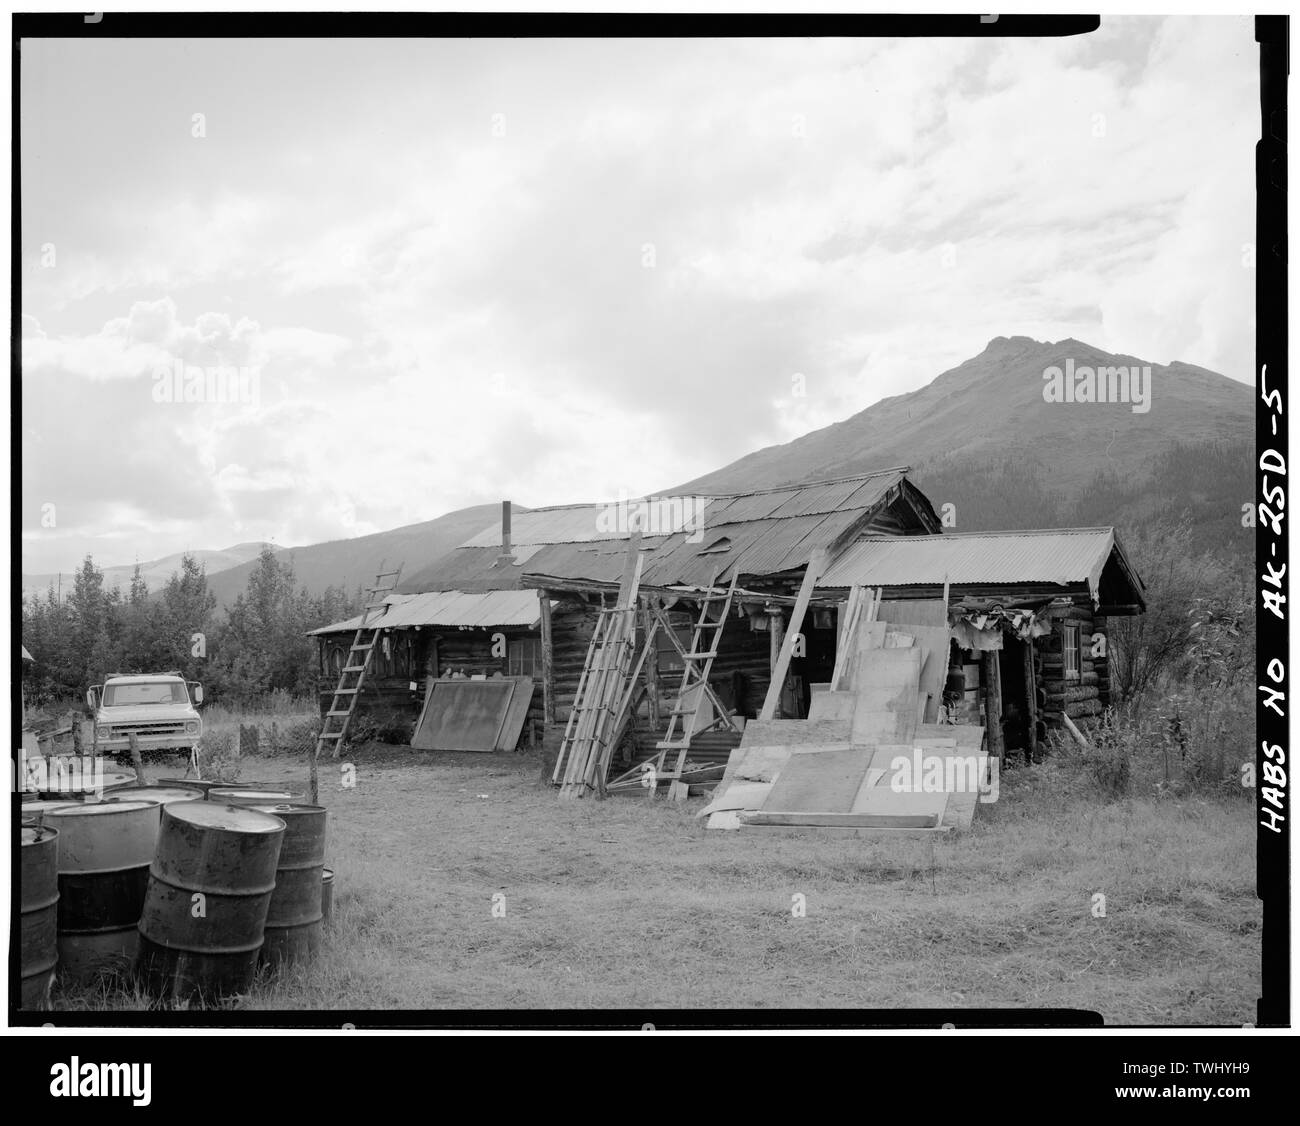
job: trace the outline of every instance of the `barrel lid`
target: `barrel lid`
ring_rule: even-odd
[[[133,798],[113,797],[97,802],[87,802],[67,803],[56,811],[59,817],[74,816],[107,815],[151,808],[157,805],[157,801],[139,800]]]
[[[222,797],[248,801],[263,799],[267,803],[272,803],[291,800],[294,795],[288,791],[271,790],[228,788],[223,787],[211,790],[209,795],[214,798]]]
[[[57,831],[50,826],[38,827],[34,825],[24,824],[21,828],[21,845],[26,845],[38,843],[52,836],[57,836]]]
[[[37,813],[47,813],[57,810],[61,811],[67,808],[78,809],[85,803],[76,800],[66,799],[44,799],[22,803],[22,813],[24,817],[30,816]]]
[[[167,807],[166,813],[168,817],[203,827],[215,828],[254,833],[273,833],[285,829],[285,823],[278,818],[246,806],[231,806],[216,802],[179,802]]]
[[[109,800],[117,802],[138,800],[165,803],[177,801],[200,800],[204,797],[202,792],[196,789],[181,787],[147,786],[118,792]]]
[[[326,813],[325,807],[314,805],[288,802],[276,803],[272,802],[252,805],[247,807],[275,815],[314,813]]]

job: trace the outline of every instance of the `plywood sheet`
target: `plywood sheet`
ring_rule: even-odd
[[[514,750],[518,743],[534,691],[534,681],[528,677],[520,677],[513,680],[515,686],[509,701],[496,747],[499,750]]]
[[[917,686],[920,670],[920,652],[915,648],[873,650],[861,653],[858,672],[857,701],[851,725],[851,741],[856,745],[873,745],[899,743],[910,740],[916,726]]]
[[[418,749],[439,750],[490,751],[496,748],[515,688],[515,681],[504,679],[489,680],[433,680],[411,746]]]
[[[849,691],[829,691],[814,694],[811,699],[808,718],[809,722],[828,720],[847,722],[851,720],[856,700],[854,693]]]
[[[764,809],[779,812],[849,812],[869,766],[873,748],[849,747],[842,750],[792,756],[780,773],[764,805]]]

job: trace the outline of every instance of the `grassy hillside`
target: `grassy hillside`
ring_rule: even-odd
[[[1252,489],[1253,411],[1252,387],[1185,362],[1158,366],[1131,356],[1111,354],[1073,339],[1044,344],[1025,337],[999,337],[980,354],[914,392],[886,399],[843,421],[779,446],[767,447],[671,491],[725,492],[845,475],[900,464],[912,465],[916,482],[937,505],[956,503],[960,530],[1125,522],[1157,509],[1189,510],[1204,545],[1231,548],[1241,541],[1240,515]],[[1130,403],[1046,402],[1043,371],[1069,360],[1077,367],[1150,366],[1150,410],[1135,413]]]
[[[371,535],[282,550],[278,555],[283,559],[292,561],[298,584],[316,593],[329,586],[342,587],[347,593],[372,582],[381,565],[389,569],[403,563],[405,575],[410,575],[499,519],[499,504],[483,504],[454,511],[434,519]],[[209,585],[222,605],[228,605],[245,588],[254,564],[250,562],[209,576]]]

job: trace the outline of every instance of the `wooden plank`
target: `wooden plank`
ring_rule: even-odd
[[[815,837],[836,839],[859,838],[880,841],[914,839],[934,839],[947,835],[951,830],[942,824],[932,828],[893,828],[887,827],[865,828],[849,828],[818,826],[791,826],[756,824],[747,824],[739,813],[727,812],[714,815],[715,817],[733,819],[735,827],[755,836],[785,836],[811,838]]]
[[[862,745],[892,744],[910,741],[916,726],[917,683],[920,669],[920,653],[916,648],[870,650],[860,654],[861,662],[858,672],[858,699],[850,729],[852,743]]]
[[[813,722],[828,720],[851,721],[856,699],[855,693],[846,691],[814,693],[810,703],[808,721]]]
[[[869,767],[874,748],[850,747],[842,750],[802,755],[793,755],[778,775],[765,804],[766,809],[782,812],[814,811],[848,813]]]
[[[555,694],[555,682],[553,652],[552,614],[551,599],[548,590],[538,589],[542,658],[543,718],[546,725],[554,725],[556,721]]]
[[[764,703],[758,717],[761,721],[774,719],[796,641],[802,630],[803,620],[816,583],[826,566],[828,552],[823,548],[817,548],[810,556],[786,634],[783,641]]]
[[[511,751],[515,749],[521,734],[534,691],[534,681],[528,677],[513,678],[515,688],[510,697],[496,746],[498,750]]]
[[[867,828],[934,828],[939,824],[946,795],[898,795],[883,791],[878,802],[881,808],[848,813],[756,811],[742,816],[742,823],[749,825],[819,826],[844,829]],[[897,810],[885,809],[885,798],[926,797],[940,801],[928,803],[932,807],[937,804],[938,808],[923,808],[905,809],[900,802]]]

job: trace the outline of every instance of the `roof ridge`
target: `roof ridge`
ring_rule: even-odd
[[[874,477],[900,473],[905,474],[911,471],[911,465],[900,465],[863,473],[823,479],[808,479],[803,481],[776,486],[739,492],[710,494],[699,492],[658,494],[665,497],[682,496],[698,496],[713,499],[732,499],[843,483],[856,480],[864,481]]]
[[[1020,536],[1114,532],[1114,526],[1088,526],[1082,527],[1021,529],[1001,529],[973,532],[950,532],[904,536],[880,534],[859,536],[859,541],[893,541],[900,542],[919,539],[935,540],[941,538],[947,539],[1004,536]]]

